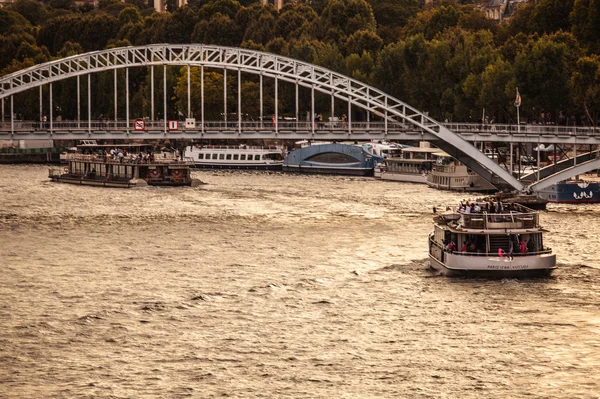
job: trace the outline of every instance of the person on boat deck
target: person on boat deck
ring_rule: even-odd
[[[502,248],[498,248],[498,255],[500,258],[504,257],[505,252],[504,252]]]
[[[524,239],[522,238],[520,242],[520,253],[523,254],[527,253],[527,245]]]
[[[473,205],[474,213],[480,213],[481,211],[481,206],[480,208],[479,204],[476,203]]]
[[[532,240],[530,239],[526,242],[527,252],[531,253],[534,252],[534,244]]]
[[[468,241],[464,241],[466,242],[463,242],[463,244],[461,248],[461,252],[464,253],[466,253],[468,249],[468,244],[467,246]]]
[[[455,251],[456,247],[456,245],[453,240],[451,240],[447,247],[448,252],[452,252],[451,253]]]
[[[514,249],[513,241],[509,239],[509,249],[508,256],[511,260],[513,259]]]

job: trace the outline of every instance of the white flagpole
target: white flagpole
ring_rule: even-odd
[[[516,89],[517,93],[517,97],[516,97],[519,101],[515,101],[515,105],[517,109],[517,132],[520,133],[520,123],[519,114],[520,102],[520,97],[518,89],[518,86]]]

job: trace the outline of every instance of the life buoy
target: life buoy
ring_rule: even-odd
[[[179,182],[183,177],[183,171],[181,170],[174,170],[172,173],[173,179],[175,182]]]
[[[69,173],[69,168],[67,167],[64,168],[64,173]]]
[[[156,168],[150,171],[150,175],[153,177],[160,177],[161,175],[161,173],[160,169]]]

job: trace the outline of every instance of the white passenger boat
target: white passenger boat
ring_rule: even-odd
[[[429,142],[420,142],[418,147],[408,147],[402,148],[399,156],[391,157],[386,158],[379,176],[382,180],[386,180],[427,184],[427,177],[430,172],[435,161],[433,154],[441,151],[437,148],[431,147]]]
[[[477,204],[483,210],[477,213],[448,212],[434,217],[434,230],[429,236],[429,251],[430,267],[446,275],[477,275],[507,277],[520,277],[549,275],[556,267],[556,255],[543,243],[543,233],[548,232],[539,225],[539,214],[529,208],[516,204],[506,205],[500,213],[492,213],[487,211],[496,211],[485,204]]]
[[[436,189],[466,192],[464,191],[475,192],[493,192],[498,191],[496,187],[471,170],[464,164],[443,151],[439,151],[433,154],[437,161],[432,165],[432,169],[427,178],[427,182],[428,186]]]
[[[193,159],[194,165],[198,168],[221,169],[246,169],[269,170],[281,170],[283,163],[285,152],[283,148],[275,146],[268,147],[244,145],[234,146],[201,146],[188,146],[185,151],[185,156]]]

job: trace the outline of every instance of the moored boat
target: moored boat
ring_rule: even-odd
[[[273,146],[267,147],[246,145],[232,146],[213,146],[215,145],[203,146],[198,145],[196,146],[188,146],[185,151],[186,156],[192,158],[195,168],[220,169],[244,169],[267,170],[281,170],[282,168],[285,151],[282,147]]]
[[[429,251],[430,267],[446,275],[467,275],[495,277],[529,277],[549,275],[556,267],[556,255],[543,243],[543,234],[547,231],[542,228],[539,222],[539,214],[531,209],[518,204],[508,204],[498,212],[488,204],[478,203],[474,208],[480,210],[474,213],[448,212],[434,217],[434,230],[429,236]]]
[[[122,157],[113,157],[105,155],[89,154],[66,154],[67,166],[59,168],[49,168],[49,177],[53,182],[93,186],[130,188],[130,187],[151,185],[152,186],[196,186],[202,183],[199,179],[192,179],[190,170],[191,162],[186,159],[180,159],[163,156],[154,158],[153,156],[147,157],[140,156]]]
[[[431,147],[429,142],[420,142],[418,147],[406,147],[402,148],[400,156],[386,158],[380,176],[381,180],[386,180],[426,184],[428,175],[431,172],[432,166],[435,161],[433,154],[441,151],[437,148]]]
[[[556,203],[568,203],[572,204],[591,203],[600,203],[600,182],[596,182],[580,180],[570,180],[555,184],[545,189],[541,190],[537,193],[541,198],[545,199],[549,202]]]
[[[464,164],[442,151],[433,154],[437,159],[427,177],[427,183],[429,187],[444,190],[467,192],[488,192],[497,191],[496,187],[471,170]]]
[[[360,145],[354,144],[326,143],[328,144],[315,144],[296,149],[292,151],[286,156],[283,166],[283,171],[298,173],[329,174],[363,176],[373,176],[375,164],[379,161],[383,161],[383,158],[370,152],[371,148],[371,144]]]

